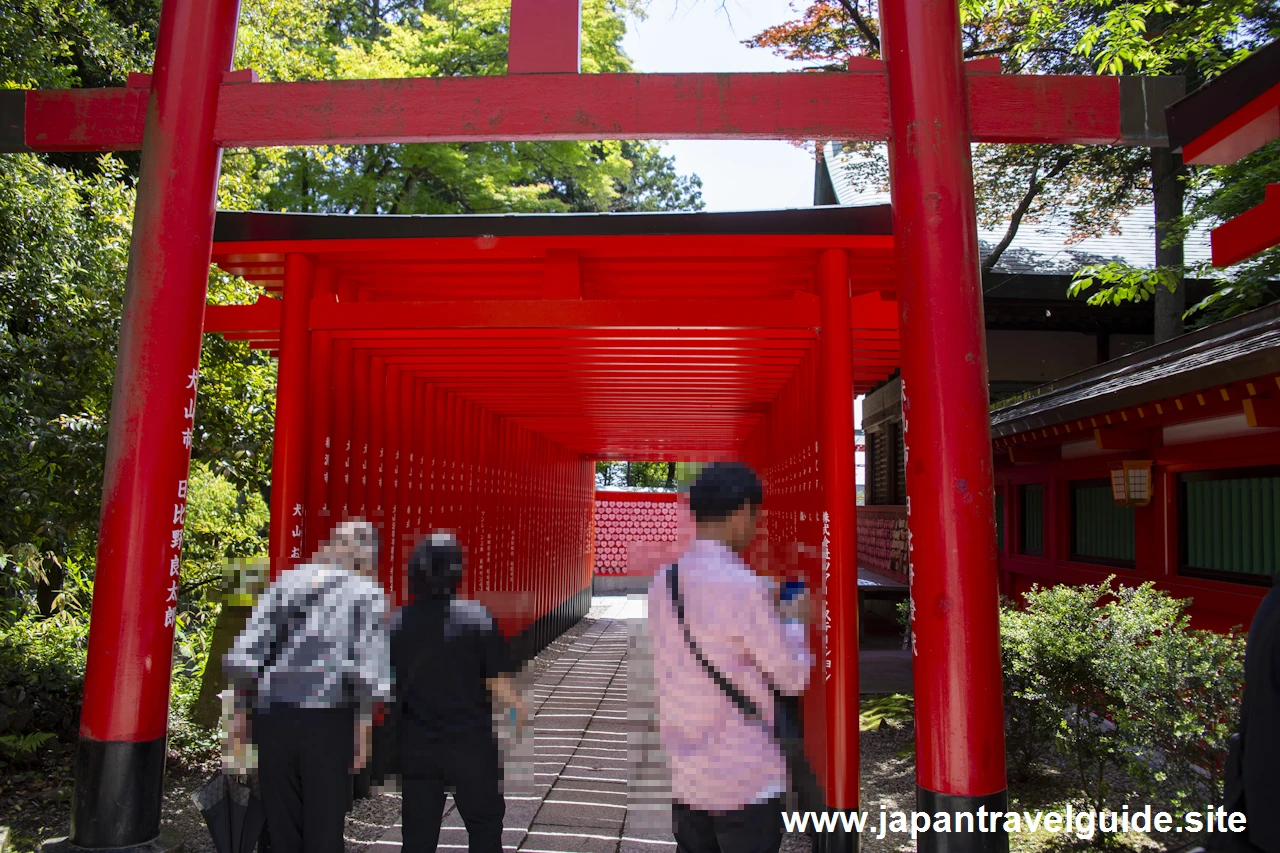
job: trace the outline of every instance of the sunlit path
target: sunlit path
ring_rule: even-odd
[[[531,756],[526,742],[508,765],[504,848],[511,850],[563,853],[633,853],[674,850],[675,846],[660,812],[637,817],[631,788],[636,778],[633,756],[637,721],[629,718],[628,655],[638,622],[644,618],[644,601],[638,598],[597,597],[590,612],[594,623],[535,680],[530,692],[535,719]],[[467,833],[451,798],[447,802],[439,849],[443,851],[466,851]],[[399,853],[400,827],[391,827],[371,849],[376,853]],[[649,783],[644,790],[643,802],[664,803],[669,794]],[[532,781],[527,777],[532,758]]]

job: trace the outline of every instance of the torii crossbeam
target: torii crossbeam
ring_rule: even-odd
[[[163,0],[154,71],[119,89],[0,93],[0,151],[100,151],[142,148],[142,160],[112,411],[70,844],[86,848],[141,848],[158,838],[175,603],[170,578],[178,568],[221,148],[249,146],[547,139],[888,139],[894,199],[893,211],[910,523],[919,808],[929,811],[1001,810],[1006,800],[997,612],[992,467],[970,142],[1166,145],[1162,108],[1180,92],[1179,83],[1158,79],[1001,75],[996,61],[962,62],[957,3],[907,0],[881,3],[884,61],[854,61],[846,73],[774,74],[579,75],[579,0],[513,0],[508,77],[260,84],[249,71],[231,71],[239,0]],[[839,759],[827,774],[827,808],[858,807],[858,714],[855,487],[852,402],[855,380],[847,255],[825,251],[814,278],[821,307],[799,306],[777,322],[819,323],[820,454],[826,619],[823,633],[827,750]],[[927,834],[923,850],[1007,850],[1007,837],[998,832]],[[279,330],[283,345],[316,325],[286,297]],[[308,257],[287,257],[283,276],[307,281]],[[281,365],[281,389],[306,381],[285,359]],[[857,836],[831,835],[828,850],[854,850]],[[297,462],[277,458],[276,475]],[[742,317],[753,307],[725,302]],[[608,309],[575,305],[580,314]]]

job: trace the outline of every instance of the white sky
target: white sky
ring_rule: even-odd
[[[630,20],[623,46],[639,72],[717,72],[784,71],[801,67],[763,49],[746,47],[740,43],[767,27],[800,17],[790,0],[649,0],[647,20]],[[703,180],[703,197],[708,211],[764,209],[810,206],[812,202],[814,165],[811,154],[786,142],[748,141],[689,141],[663,142],[666,153],[675,156],[677,168],[682,174],[695,173]]]

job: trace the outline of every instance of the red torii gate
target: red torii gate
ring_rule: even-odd
[[[844,74],[578,75],[578,0],[513,0],[508,77],[258,84],[252,72],[230,71],[239,0],[164,0],[153,75],[134,75],[123,89],[0,93],[0,151],[143,150],[113,404],[70,844],[90,848],[145,846],[158,838],[173,624],[171,581],[180,549],[220,150],[225,147],[346,143],[546,139],[886,139],[890,142],[907,441],[915,647],[919,808],[931,811],[1003,807],[1005,790],[986,371],[969,142],[974,141],[1163,145],[1162,105],[1171,99],[1161,81],[1138,78],[1001,76],[996,62],[962,63],[956,4],[906,0],[881,4],[885,62],[858,61]],[[854,342],[849,322],[848,252],[824,251],[817,268],[820,382],[821,418],[817,446],[797,451],[799,463],[819,466],[829,609],[832,695],[840,698],[827,729],[829,808],[857,808],[857,667],[854,593],[856,562],[852,409]],[[308,337],[308,317],[284,298],[279,434],[299,434],[287,390],[305,386],[306,363],[290,364],[288,340]],[[926,848],[1000,849],[1007,841],[997,834],[927,836]],[[276,475],[288,483],[305,462],[305,445],[287,440],[277,447]],[[286,260],[285,282],[309,280],[311,260],[298,253]],[[818,399],[793,382],[779,393],[784,403]],[[831,849],[850,849],[857,839],[832,839]],[[282,505],[273,499],[273,525],[279,530]]]

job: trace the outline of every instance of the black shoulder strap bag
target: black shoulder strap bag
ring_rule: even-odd
[[[774,722],[770,732],[780,747],[785,758],[792,787],[798,801],[797,809],[821,809],[825,798],[804,753],[803,738],[797,701],[783,695],[771,686],[774,703]],[[741,691],[708,660],[693,638],[685,617],[683,596],[679,585],[678,564],[672,564],[666,575],[666,585],[687,645],[696,660],[711,679],[748,720],[763,724],[764,718],[758,705]]]

